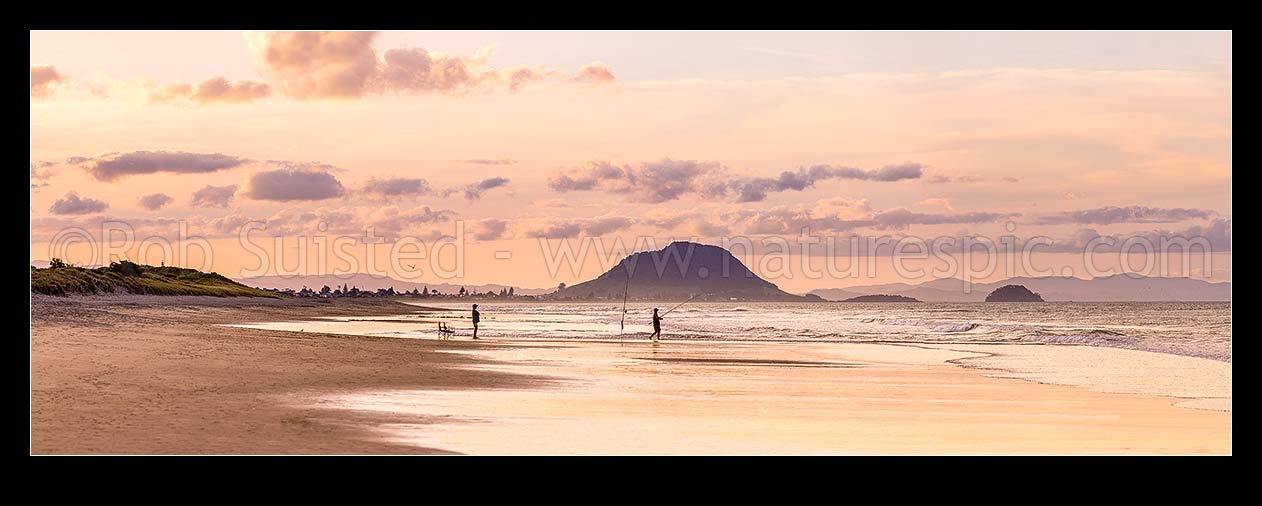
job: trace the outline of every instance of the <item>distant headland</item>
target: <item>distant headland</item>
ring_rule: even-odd
[[[31,292],[48,295],[93,295],[116,294],[155,295],[188,295],[226,297],[264,297],[277,298],[286,296],[279,293],[246,286],[213,272],[207,273],[196,270],[176,267],[143,265],[124,260],[113,262],[108,266],[93,268],[79,267],[67,264],[58,259],[53,259],[47,268],[30,267]]]
[[[839,301],[840,302],[875,303],[906,303],[911,302],[918,303],[922,301],[911,297],[898,295],[878,294],[876,295],[864,295],[850,298]]]

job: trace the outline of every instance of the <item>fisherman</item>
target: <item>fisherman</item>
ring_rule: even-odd
[[[472,307],[473,336],[472,339],[476,340],[478,339],[477,335],[480,319],[480,314],[477,309],[478,304],[473,304]]]
[[[653,308],[652,323],[654,331],[650,336],[651,339],[656,342],[660,339],[661,329],[661,323],[662,317],[658,313],[658,308]]]

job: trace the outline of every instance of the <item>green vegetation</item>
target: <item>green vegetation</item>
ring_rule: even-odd
[[[48,268],[31,267],[31,292],[50,295],[97,294],[197,295],[224,297],[265,297],[278,298],[284,295],[245,286],[216,273],[205,273],[197,270],[174,267],[157,267],[137,264],[129,261],[112,262],[110,266],[91,269],[67,265],[59,259],[52,259]]]

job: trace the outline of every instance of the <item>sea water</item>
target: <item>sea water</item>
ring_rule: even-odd
[[[621,302],[547,303],[479,301],[480,337],[521,342],[533,340],[600,340],[645,339],[651,331],[652,308],[663,311],[663,339],[666,343],[720,341],[786,343],[871,343],[898,345],[910,354],[917,348],[937,348],[973,354],[958,364],[996,371],[988,374],[1083,387],[1100,392],[1148,394],[1182,399],[1176,406],[1231,411],[1231,304],[1218,302],[994,303],[688,303],[672,310],[678,302],[629,303],[624,316]],[[433,339],[440,322],[456,330],[456,339],[467,339],[472,334],[470,303],[404,301],[428,310],[392,316],[322,318],[317,321],[243,323],[236,326],[282,330]]]
[[[838,342],[1056,344],[1113,347],[1231,361],[1231,304],[1226,302],[1123,302],[1091,303],[1050,302],[1046,303],[687,303],[663,316],[664,339]],[[621,301],[614,303],[479,303],[482,320],[478,336],[553,339],[613,339],[642,337],[650,332],[652,307],[664,312],[678,303],[629,303],[624,318]],[[469,304],[410,302],[417,305],[447,310],[417,319],[443,319],[458,329],[469,326]],[[427,326],[414,330],[391,330],[400,336],[433,334]]]

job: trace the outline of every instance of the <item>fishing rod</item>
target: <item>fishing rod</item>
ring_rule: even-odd
[[[624,258],[623,262],[624,266],[624,270],[627,274],[626,279],[626,283],[624,286],[624,304],[622,310],[620,325],[620,345],[622,345],[625,331],[625,322],[626,310],[629,287],[629,282],[631,278],[629,271],[626,269],[625,264],[626,260]]]
[[[694,295],[688,299],[676,305],[670,309],[660,315],[660,316],[664,316],[688,302],[692,300],[701,295],[705,295],[705,293],[699,293]]]

